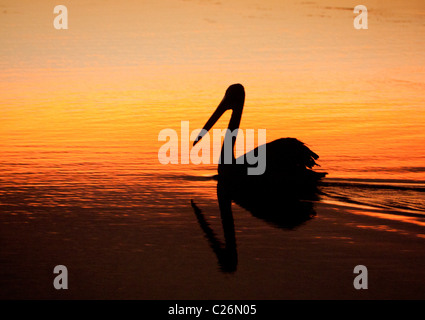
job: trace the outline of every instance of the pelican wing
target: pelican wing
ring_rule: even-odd
[[[304,167],[312,169],[314,166],[318,165],[315,160],[316,160],[320,157],[315,153],[302,142],[297,139],[293,138],[282,138],[271,142],[267,144],[267,158],[270,152],[271,159],[275,159],[279,162],[280,166],[284,165],[290,167]]]
[[[242,157],[245,157],[252,153],[257,157],[259,153],[259,149],[266,148],[266,164],[267,162],[266,172],[270,173],[287,172],[298,169],[310,169],[319,164],[315,163],[319,156],[311,150],[302,142],[294,138],[281,138],[260,146],[252,150]]]

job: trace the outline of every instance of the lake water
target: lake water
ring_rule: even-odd
[[[235,1],[230,4],[214,1],[129,1],[125,3],[73,1],[69,6],[69,30],[56,30],[52,27],[54,2],[3,1],[0,7],[0,155],[0,269],[1,297],[60,298],[265,298],[316,297],[316,293],[305,293],[307,287],[322,288],[326,279],[346,279],[338,272],[344,267],[350,269],[357,251],[348,245],[352,240],[330,229],[325,220],[317,219],[295,232],[280,229],[254,217],[237,205],[233,206],[238,247],[238,271],[231,275],[221,272],[194,214],[191,199],[202,210],[214,231],[222,238],[220,214],[218,210],[214,164],[197,165],[191,164],[163,165],[158,162],[158,150],[164,142],[157,140],[160,130],[170,128],[180,132],[181,121],[190,121],[190,131],[201,128],[221,100],[228,85],[241,82],[247,91],[241,129],[267,129],[267,141],[289,136],[299,138],[319,155],[320,170],[328,172],[320,204],[381,210],[398,217],[397,223],[415,219],[411,250],[421,246],[425,209],[425,55],[424,3],[420,1],[405,3],[369,1],[369,30],[354,30],[352,1],[328,1],[321,2],[298,2],[289,5],[276,1]],[[57,264],[67,265],[74,291],[59,293],[51,288],[52,269]],[[338,257],[322,276],[317,275],[328,242],[342,241]],[[337,285],[330,284],[329,297],[346,292]],[[228,113],[215,127],[226,128],[229,117]],[[289,278],[304,279],[298,288]],[[283,282],[274,283],[274,278],[284,275]],[[323,240],[320,230],[327,230],[327,238]]]

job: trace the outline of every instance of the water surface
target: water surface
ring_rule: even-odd
[[[289,5],[280,1],[202,2],[172,1],[150,1],[102,2],[73,1],[69,6],[69,30],[56,30],[52,27],[54,2],[3,1],[0,7],[0,155],[0,297],[7,298],[139,298],[144,299],[209,298],[371,298],[406,297],[423,298],[424,243],[425,123],[424,3],[416,0],[405,3],[369,1],[369,30],[358,31],[352,27],[352,1],[296,2]],[[218,239],[225,241],[216,196],[216,165],[160,165],[158,133],[166,127],[180,131],[181,121],[190,121],[190,131],[201,128],[220,101],[228,84],[242,82],[247,94],[241,129],[267,129],[267,141],[289,136],[299,138],[320,155],[320,170],[328,172],[321,199],[313,205],[318,216],[293,230],[279,228],[233,204],[238,260],[237,270],[231,274],[221,271],[216,257],[193,211],[191,200],[199,207]],[[353,269],[356,264],[366,264],[377,284],[364,294],[352,290]],[[69,267],[71,289],[65,292],[54,291],[52,269],[59,263]],[[216,126],[225,129],[229,118],[227,114]]]

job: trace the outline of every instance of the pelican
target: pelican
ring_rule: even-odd
[[[197,137],[194,141],[193,145],[199,142],[202,138],[228,109],[233,111],[228,126],[228,130],[223,143],[218,168],[218,180],[231,184],[231,189],[243,189],[243,198],[247,198],[246,191],[254,191],[252,195],[256,195],[259,191],[264,193],[277,192],[282,195],[283,194],[300,199],[304,196],[309,195],[317,191],[316,187],[318,183],[327,173],[313,171],[312,168],[317,165],[316,161],[319,157],[302,142],[294,138],[281,138],[260,146],[235,160],[235,149],[236,135],[227,134],[238,129],[240,124],[245,100],[245,92],[244,87],[240,84],[232,84],[226,91],[224,97]],[[250,165],[245,161],[250,153],[259,154],[260,148],[265,148],[266,162],[265,172],[261,175],[248,175],[247,170]],[[231,141],[231,163],[223,161],[226,152],[230,152],[224,147]]]
[[[193,145],[199,142],[218,120],[227,110],[233,110],[221,151],[217,179],[217,196],[224,234],[224,244],[219,240],[205,219],[201,212],[192,199],[191,203],[198,221],[217,257],[220,268],[223,272],[236,272],[238,260],[233,216],[231,202],[233,201],[250,212],[255,216],[277,227],[287,229],[293,229],[313,218],[316,214],[313,200],[317,200],[318,188],[318,182],[327,174],[311,170],[317,163],[318,155],[312,151],[302,142],[294,138],[282,138],[260,146],[237,159],[236,160],[234,151],[236,135],[230,133],[239,128],[245,99],[244,87],[240,84],[233,84],[227,90],[224,97],[195,140]],[[248,175],[249,164],[245,161],[251,152],[260,155],[259,148],[265,148],[266,158],[266,167],[263,175]],[[225,161],[225,155],[230,150],[231,154],[231,162]],[[231,141],[231,150],[226,147]]]

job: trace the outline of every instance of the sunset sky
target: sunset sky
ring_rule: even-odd
[[[0,151],[11,160],[20,157],[22,145],[60,150],[65,147],[90,146],[107,150],[119,144],[158,166],[156,155],[161,143],[157,139],[159,131],[164,128],[178,129],[182,120],[190,120],[191,130],[202,127],[221,99],[228,85],[239,82],[245,86],[246,99],[241,128],[267,128],[267,141],[291,135],[305,142],[320,155],[322,166],[336,176],[365,177],[370,176],[425,180],[424,158],[425,154],[425,2],[421,0],[411,1],[294,1],[107,1],[4,1],[0,3]],[[353,26],[353,7],[359,4],[367,5],[369,30],[356,30]],[[69,30],[56,30],[53,26],[53,8],[59,4],[67,5]],[[63,156],[55,160],[62,163],[73,159]],[[227,125],[228,116],[217,125],[222,128]]]

